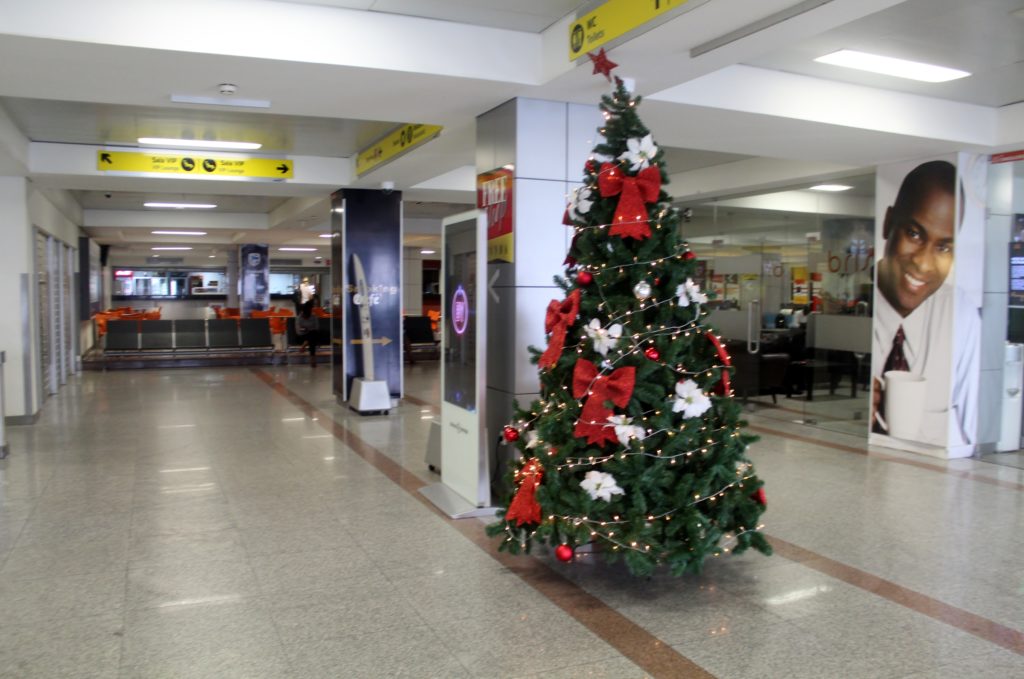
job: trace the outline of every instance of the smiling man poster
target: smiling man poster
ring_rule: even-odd
[[[878,168],[876,197],[879,210],[876,232],[876,276],[872,354],[871,432],[873,441],[883,443],[882,437],[949,450],[956,457],[974,446],[977,428],[978,351],[980,328],[979,302],[958,285],[954,269],[959,245],[975,242],[973,237],[964,238],[964,226],[981,227],[965,217],[967,201],[953,158]]]

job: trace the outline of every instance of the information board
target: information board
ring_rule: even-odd
[[[1024,242],[1011,242],[1009,245],[1009,306],[1014,307],[1024,307]]]

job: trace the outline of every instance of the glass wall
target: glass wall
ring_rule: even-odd
[[[226,300],[228,283],[225,269],[146,268],[142,269],[122,267],[113,269],[113,301],[129,303],[156,300]],[[319,295],[321,278],[326,276],[326,269],[307,269],[285,270],[272,268],[270,275],[270,294],[274,301],[291,301],[294,294],[303,285],[303,281]]]
[[[867,431],[873,278],[874,204],[873,175],[852,180],[853,193],[840,199],[802,190],[688,206],[689,219],[681,227],[698,259],[698,282],[708,293],[708,321],[725,338],[736,369],[733,389],[751,411],[777,420],[807,424],[866,437]]]

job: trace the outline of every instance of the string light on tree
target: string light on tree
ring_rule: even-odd
[[[510,425],[523,459],[511,465],[508,506],[487,532],[504,536],[499,548],[514,553],[529,552],[537,545],[550,545],[558,560],[571,564],[577,547],[592,542],[609,561],[624,559],[631,572],[646,576],[664,564],[675,574],[699,572],[707,557],[739,553],[751,547],[767,554],[772,551],[761,531],[765,503],[763,485],[746,454],[753,437],[742,430],[741,409],[730,389],[731,360],[719,337],[707,326],[702,274],[684,237],[680,214],[663,188],[667,179],[663,150],[638,116],[639,100],[615,77],[613,92],[602,96],[603,138],[585,161],[582,185],[568,197],[562,220],[571,228],[565,275],[555,280],[565,295],[549,303],[545,320],[547,348],[531,350],[540,370],[541,397],[516,413]],[[593,56],[595,71],[609,76],[615,66],[603,52]]]

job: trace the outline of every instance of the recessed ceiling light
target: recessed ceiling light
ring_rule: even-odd
[[[326,234],[320,234],[319,237],[322,238],[332,238],[336,235],[332,233],[328,233]]]
[[[197,231],[183,231],[161,230],[155,230],[150,232],[155,235],[178,235],[199,236],[203,236],[207,235],[207,232]]]
[[[144,202],[144,207],[152,208],[175,209],[212,209],[217,207],[217,204],[186,203],[155,202]]]
[[[421,254],[427,255],[430,254],[435,254],[436,252],[435,250],[429,249],[423,249],[422,251],[421,249]]]
[[[810,187],[810,190],[829,192],[839,192],[849,190],[853,188],[852,186],[837,184],[821,184]]]
[[[302,252],[313,252],[317,251],[317,248],[313,247],[279,247],[277,251]]]
[[[818,62],[914,80],[934,83],[950,81],[971,75],[969,72],[935,65],[844,49],[814,59]]]
[[[140,145],[165,146],[197,149],[230,150],[253,150],[261,148],[262,144],[253,142],[225,141],[166,138],[145,137],[139,137],[137,140]]]
[[[217,256],[212,254],[207,257],[209,258],[214,258]]]
[[[155,251],[187,251],[192,250],[192,247],[166,246],[168,247],[152,247],[151,249]]]

